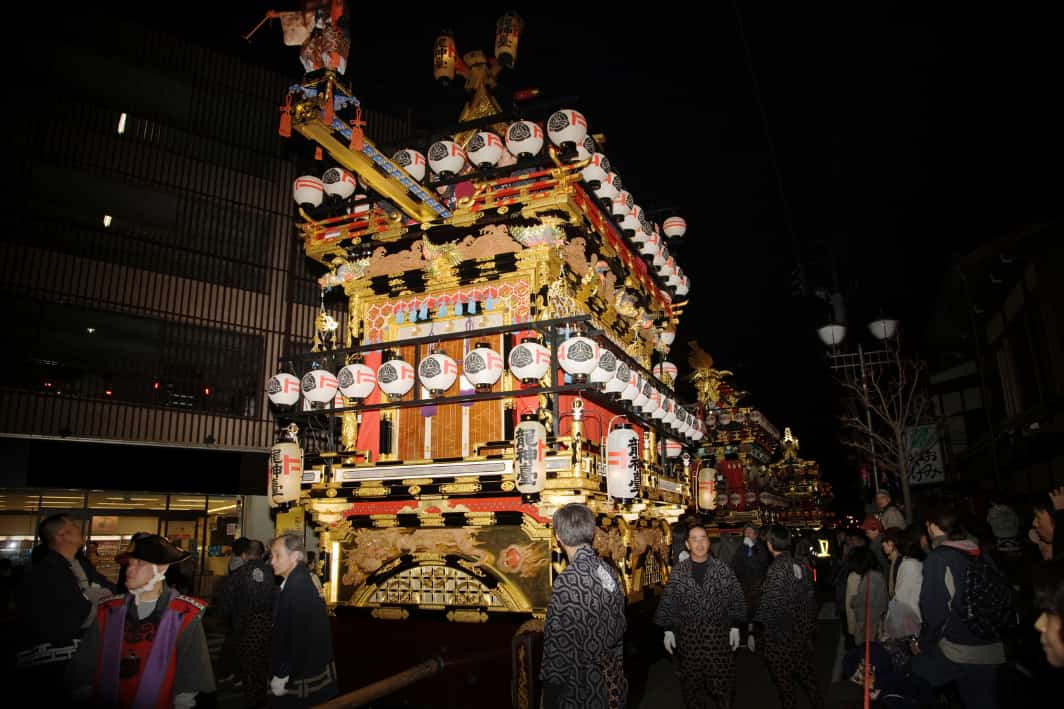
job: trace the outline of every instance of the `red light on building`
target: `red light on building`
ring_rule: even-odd
[[[110,389],[106,389],[104,393],[105,393],[105,395],[109,397],[113,395],[113,391]]]
[[[157,380],[155,383],[154,381],[153,388],[154,390],[158,390],[160,385],[160,384]]]
[[[203,391],[205,396],[209,396],[211,395],[211,391],[210,387],[205,387]]]
[[[49,381],[45,381],[42,385],[46,388],[52,388],[53,384],[53,383]]]

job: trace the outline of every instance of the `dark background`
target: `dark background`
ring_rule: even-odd
[[[688,236],[673,250],[692,279],[691,302],[670,358],[684,368],[688,340],[696,339],[736,381],[779,427],[792,426],[803,443],[803,455],[818,458],[830,474],[846,467],[836,446],[830,375],[814,329],[828,320],[827,304],[815,295],[832,287],[832,266],[846,300],[853,334],[881,314],[901,318],[907,346],[921,351],[941,279],[957,258],[987,240],[1061,213],[1060,53],[1051,12],[1014,3],[979,12],[954,3],[875,3],[873,8],[840,3],[746,3],[735,1],[692,6],[567,4],[544,12],[520,11],[526,22],[515,69],[502,73],[497,96],[506,107],[512,90],[536,86],[547,96],[567,96],[588,118],[592,132],[606,134],[606,152],[638,203],[647,210],[673,210],[688,220]],[[460,54],[477,48],[491,53],[497,9],[472,15],[454,7],[348,4],[352,45],[347,75],[364,106],[402,116],[412,113],[420,130],[453,125],[465,99],[459,84],[444,89],[432,80],[431,41],[444,26],[454,30]],[[278,21],[270,21],[248,42],[242,39],[268,9],[295,10],[295,3],[191,3],[167,9],[142,4],[124,11],[146,22],[300,79],[298,48],[283,46]],[[310,154],[313,146],[294,137],[287,148]]]

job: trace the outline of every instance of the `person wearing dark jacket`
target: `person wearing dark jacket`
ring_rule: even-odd
[[[765,544],[758,538],[758,530],[750,523],[743,528],[742,546],[736,551],[732,561],[732,568],[743,590],[748,618],[746,626],[747,645],[751,651],[755,651],[755,645],[752,620],[758,608],[763,584],[771,559]]]
[[[965,577],[970,561],[981,554],[978,543],[968,537],[953,506],[944,505],[928,516],[927,527],[933,549],[924,562],[920,604],[923,627],[918,641],[914,645],[913,672],[936,688],[955,682],[965,709],[989,709],[996,707],[997,670],[1005,661],[1004,646],[1000,640],[989,642],[978,637],[966,626],[956,594],[963,593]]]
[[[766,662],[779,690],[781,705],[784,709],[797,707],[796,684],[805,690],[813,707],[823,706],[823,700],[813,664],[813,638],[816,622],[817,608],[811,572],[791,555],[792,539],[790,533],[781,525],[772,525],[767,531],[767,548],[773,559],[766,576],[762,597],[755,619],[765,629],[762,649]]]
[[[242,561],[227,577],[218,593],[219,609],[226,624],[226,638],[222,653],[231,655],[230,667],[241,684],[245,707],[256,707],[265,704],[270,675],[268,675],[273,611],[278,593],[272,568],[262,558],[263,543],[242,537],[234,543],[233,554]]]
[[[627,701],[627,681],[623,665],[623,638],[627,627],[624,588],[617,574],[592,548],[596,529],[595,517],[590,509],[580,503],[571,503],[555,511],[552,520],[553,533],[570,563],[555,579],[544,623],[542,664],[540,678],[543,684],[543,709],[623,709]]]
[[[285,534],[275,540],[272,547],[272,571],[284,579],[274,610],[271,654],[270,707],[313,707],[337,695],[338,687],[329,620],[324,602],[307,566],[303,562],[305,555],[302,539],[292,534]]]
[[[733,706],[736,682],[734,653],[739,644],[739,625],[746,623],[747,615],[742,589],[731,568],[710,555],[710,544],[706,528],[694,525],[688,532],[687,547],[691,557],[675,565],[668,580],[662,600],[655,614],[654,623],[664,629],[664,645],[670,654],[677,650],[679,655],[678,668],[685,705],[689,709],[709,708],[712,699],[719,709],[729,709]]]
[[[62,703],[66,699],[63,677],[86,628],[92,624],[97,604],[110,594],[110,590],[88,581],[86,572],[76,555],[84,543],[80,528],[72,518],[64,514],[57,514],[42,520],[38,531],[43,544],[30,571],[16,591],[16,668],[20,683],[35,687],[42,706]]]

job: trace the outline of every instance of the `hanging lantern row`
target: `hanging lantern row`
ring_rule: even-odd
[[[358,186],[357,180],[351,172],[339,167],[332,167],[325,171],[320,179],[313,175],[304,175],[297,178],[293,184],[293,197],[296,203],[305,208],[318,208],[326,198],[333,202],[340,202],[348,199],[354,194]]]
[[[670,381],[661,381],[670,372],[675,377],[675,365],[665,361],[655,368],[656,379],[639,374],[593,339],[578,335],[565,340],[557,346],[558,362],[565,373],[578,383],[589,383],[625,402],[647,419],[659,422],[674,435],[695,442],[705,437],[705,427],[701,419],[686,410],[674,400]],[[347,364],[335,375],[323,368],[306,372],[301,379],[290,373],[278,373],[268,380],[266,390],[270,401],[280,406],[291,406],[297,402],[301,393],[307,401],[322,403],[333,401],[337,393],[356,401],[365,400],[377,388],[393,401],[405,396],[414,386],[414,366],[396,357],[382,363],[375,371],[364,363]],[[434,398],[446,394],[462,374],[480,392],[491,388],[500,378],[504,368],[502,356],[484,343],[479,343],[462,358],[461,366],[448,355],[436,350],[422,359],[417,368],[419,380]],[[540,382],[551,368],[551,351],[533,338],[526,338],[510,351],[507,363],[510,372],[524,384]]]

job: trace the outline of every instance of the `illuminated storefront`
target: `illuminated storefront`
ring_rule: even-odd
[[[99,571],[113,581],[117,579],[119,569],[113,558],[137,531],[161,534],[192,554],[190,560],[181,571],[193,580],[194,594],[208,598],[212,595],[215,585],[225,574],[233,541],[242,534],[243,497],[201,494],[57,489],[0,489],[0,558],[10,560],[14,566],[29,565],[33,548],[39,541],[36,536],[38,523],[51,514],[67,513],[81,525],[91,553],[99,555],[93,560]]]

